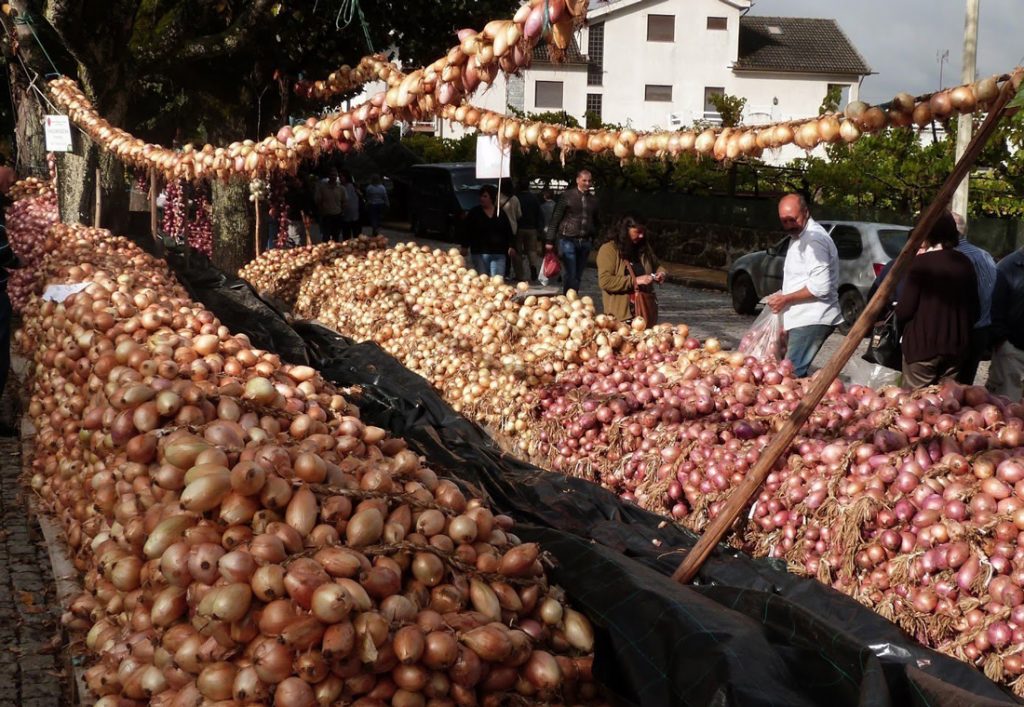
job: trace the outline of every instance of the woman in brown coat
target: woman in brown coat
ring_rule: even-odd
[[[662,283],[665,278],[665,272],[645,239],[645,225],[639,217],[631,214],[624,217],[617,227],[614,238],[601,245],[597,257],[598,283],[602,293],[603,312],[621,321],[629,321],[634,315],[629,297],[638,284],[643,288],[650,288],[654,282]],[[632,268],[632,276],[627,268],[628,263]]]

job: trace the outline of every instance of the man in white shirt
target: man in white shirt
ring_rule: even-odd
[[[782,290],[766,298],[766,303],[773,311],[782,315],[783,327],[788,336],[787,359],[793,363],[795,376],[802,377],[806,375],[811,364],[824,342],[843,319],[838,304],[838,254],[835,244],[824,229],[810,217],[806,201],[800,194],[788,194],[779,201],[779,216],[783,229],[791,239],[784,266]]]

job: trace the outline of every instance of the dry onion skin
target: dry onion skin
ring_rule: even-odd
[[[361,421],[356,406],[309,367],[283,365],[274,354],[254,349],[190,299],[163,264],[124,239],[81,226],[61,226],[59,246],[40,261],[39,281],[90,284],[60,304],[31,295],[14,342],[30,362],[28,416],[37,430],[29,484],[62,525],[86,588],[62,616],[67,627],[84,632],[91,663],[85,678],[102,705],[171,705],[216,702],[297,704],[423,704],[428,698],[447,704],[501,704],[516,696],[538,702],[599,703],[592,677],[592,630],[546,580],[541,548],[517,539],[512,522],[431,471],[404,443]],[[545,624],[553,602],[562,608],[563,620]]]
[[[544,467],[591,480],[699,532],[706,527],[804,395],[811,379],[794,379],[791,365],[722,350],[718,340],[696,341],[685,327],[609,327],[586,299],[559,297],[515,303],[515,288],[467,269],[459,254],[404,243],[391,249],[340,258],[309,270],[294,305],[300,316],[315,316],[356,339],[372,339],[429,380],[453,406],[496,431],[496,438],[508,449]],[[992,678],[1023,694],[1024,593],[1024,404],[993,396],[980,387],[948,384],[917,391],[846,386],[837,380],[789,450],[771,472],[747,518],[730,537],[732,544],[755,555],[785,560],[792,572],[820,579],[895,621],[923,643],[977,666]],[[557,606],[546,605],[541,618],[563,620]]]

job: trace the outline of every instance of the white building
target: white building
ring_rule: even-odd
[[[587,111],[608,123],[627,125],[638,130],[684,128],[699,120],[717,121],[719,117],[709,96],[717,92],[747,98],[743,122],[752,125],[815,116],[831,85],[841,87],[843,103],[857,98],[861,80],[872,71],[833,19],[748,16],[751,0],[592,0],[586,26],[578,32],[563,64],[548,61],[546,45],[536,48],[533,65],[520,77],[498,78],[494,85],[472,97],[472,103],[504,113],[507,105],[528,112],[564,111],[584,124]],[[443,125],[440,133],[452,137],[464,134],[460,125]],[[783,162],[803,152],[794,146],[771,160]]]

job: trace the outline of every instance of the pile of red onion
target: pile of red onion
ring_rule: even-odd
[[[208,257],[213,257],[213,236],[212,207],[210,201],[210,186],[208,182],[199,182],[194,188],[192,203],[192,216],[186,227],[186,241],[190,247],[204,254]]]
[[[161,227],[162,232],[168,237],[178,242],[184,242],[186,237],[186,229],[188,221],[188,205],[184,193],[183,180],[169,180],[164,188],[165,202]]]
[[[65,626],[86,632],[87,683],[101,707],[262,703],[286,707],[344,703],[356,705],[505,704],[511,701],[593,703],[601,699],[592,677],[593,630],[585,617],[567,606],[560,591],[548,583],[541,548],[516,538],[513,523],[436,474],[401,441],[360,420],[357,406],[307,366],[289,366],[230,332],[208,311],[192,302],[163,265],[126,240],[80,226],[63,226],[58,246],[36,270],[42,283],[90,283],[60,304],[31,297],[14,343],[31,361],[27,415],[37,430],[29,470],[31,487],[63,526],[86,589],[64,613]]]

